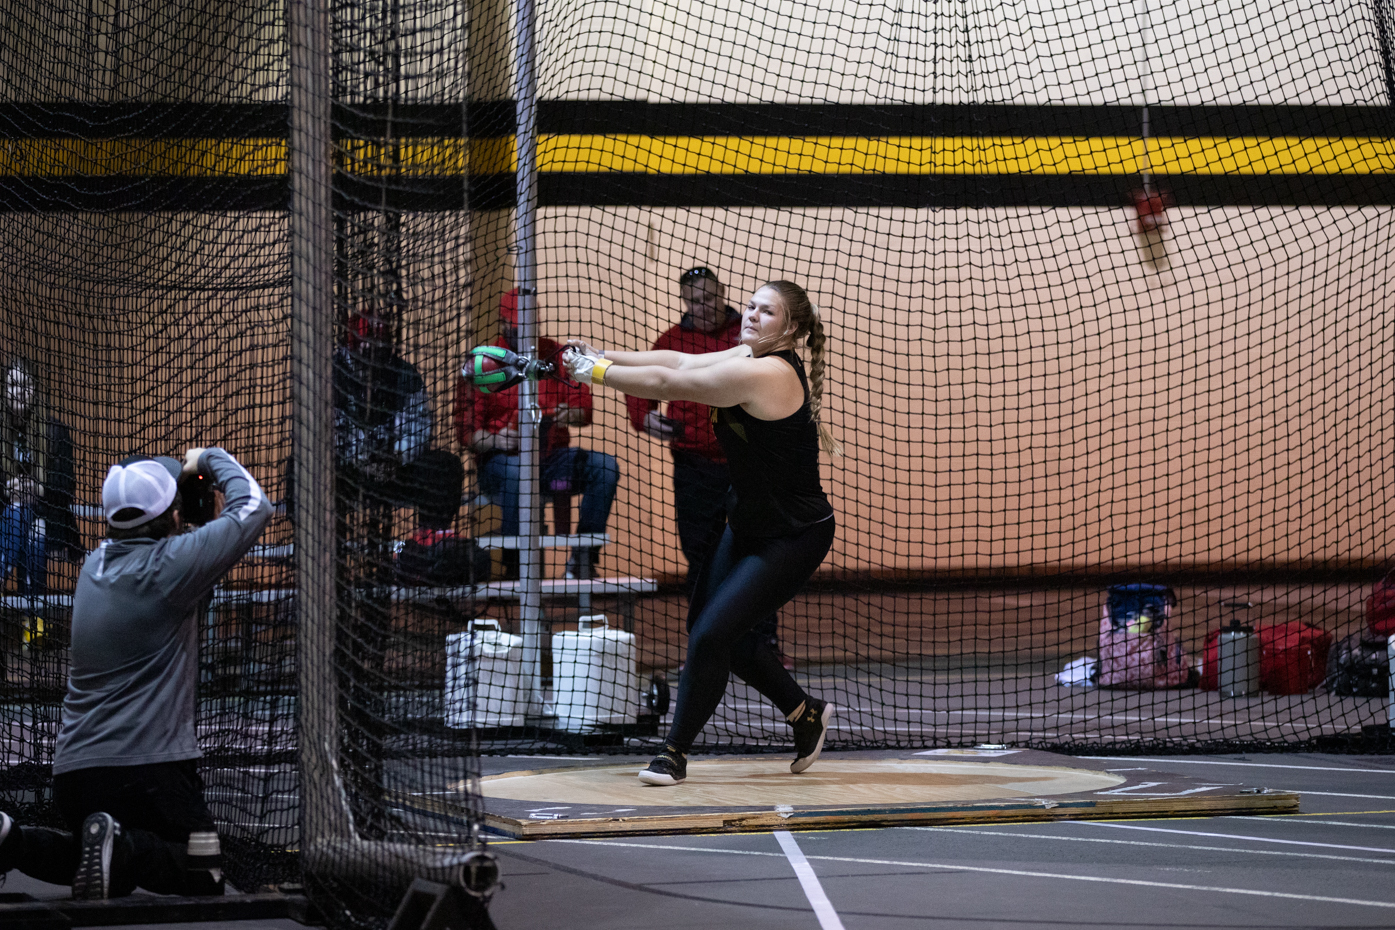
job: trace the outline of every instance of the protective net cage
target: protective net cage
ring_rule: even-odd
[[[82,554],[101,540],[100,478],[120,456],[218,443],[240,457],[279,507],[260,543],[220,584],[201,619],[200,763],[237,888],[306,880],[336,922],[382,921],[410,874],[447,874],[480,841],[479,753],[650,752],[663,736],[685,648],[688,593],[725,521],[727,474],[704,408],[649,403],[548,375],[567,336],[610,349],[730,346],[747,296],[771,279],[805,286],[829,331],[823,418],[846,453],[822,463],[839,530],[831,553],[800,595],[754,635],[772,638],[803,687],[838,706],[829,749],[1007,744],[1076,751],[1355,748],[1387,721],[1382,577],[1391,558],[1392,410],[1392,16],[1387,3],[843,3],[541,3],[535,15],[503,0],[197,4],[0,1],[0,250],[9,283],[0,328],[4,356],[0,804],[29,820],[54,820],[48,773],[65,685],[69,609]],[[788,751],[790,727],[764,699],[736,679],[697,744],[698,751]],[[460,375],[473,347],[493,344],[533,358],[542,377],[490,393]],[[27,429],[41,455],[15,458],[15,435]],[[31,505],[16,479],[42,487]]]

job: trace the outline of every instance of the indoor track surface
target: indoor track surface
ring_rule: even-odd
[[[1300,791],[1303,813],[1294,816],[1139,820],[1104,823],[1065,822],[1010,825],[553,841],[495,841],[506,883],[490,909],[499,930],[530,928],[836,928],[1056,928],[1060,927],[1179,928],[1331,928],[1395,926],[1395,756],[1292,754],[1117,758],[1118,769],[1142,764],[1152,769]],[[281,920],[164,926],[205,930],[293,930],[295,922]],[[61,894],[13,873],[4,891]],[[524,760],[487,758],[486,763],[515,765]],[[538,768],[555,756],[525,760]]]

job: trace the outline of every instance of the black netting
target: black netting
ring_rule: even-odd
[[[101,483],[109,464],[132,453],[179,454],[188,445],[224,444],[280,500],[279,464],[288,444],[288,229],[284,208],[284,112],[274,105],[285,96],[284,19],[277,8],[248,6],[223,16],[153,4],[96,9],[48,4],[14,4],[6,8],[0,86],[4,251],[12,282],[0,334],[8,372],[18,363],[32,369],[46,434],[42,500],[29,523],[15,495],[7,495],[3,622],[6,807],[27,820],[56,823],[48,772],[65,688],[73,586],[83,557],[102,538]],[[297,797],[294,613],[280,593],[294,586],[287,523],[278,517],[202,608],[198,727],[208,804],[221,826],[230,880],[244,890],[296,879]],[[16,412],[6,407],[6,476],[16,475]],[[47,555],[46,569],[25,571],[38,552]]]
[[[68,617],[81,554],[101,539],[100,477],[120,455],[218,442],[237,454],[279,504],[278,517],[203,611],[199,716],[204,778],[239,888],[309,877],[334,920],[380,922],[409,872],[438,874],[477,839],[478,752],[651,751],[664,733],[684,651],[689,586],[725,517],[727,479],[703,409],[632,401],[604,386],[585,392],[546,374],[507,393],[483,393],[459,377],[473,347],[495,344],[555,364],[556,341],[579,336],[607,349],[716,348],[735,339],[730,317],[763,282],[787,277],[807,287],[829,332],[823,418],[846,452],[822,465],[839,532],[819,572],[760,636],[773,642],[803,688],[838,705],[829,748],[921,747],[999,742],[1063,749],[1354,748],[1388,717],[1379,681],[1380,596],[1366,603],[1389,561],[1391,410],[1391,13],[1376,5],[951,4],[932,8],[554,3],[536,11],[536,100],[515,83],[527,55],[510,4],[431,1],[300,6],[71,5],[5,0],[0,25],[0,251],[9,280],[0,347],[31,367],[51,448],[42,509],[5,490],[1,805],[27,819],[54,822],[48,774],[66,679]],[[766,700],[737,680],[698,740],[699,751],[789,749],[790,729]],[[1230,658],[1254,644],[1262,674],[1237,686]]]

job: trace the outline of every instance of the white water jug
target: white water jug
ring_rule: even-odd
[[[497,620],[480,618],[471,622],[469,630],[446,636],[447,656],[444,725],[454,728],[523,726],[525,722],[526,701],[520,701],[520,690],[523,686],[523,637],[503,632]]]
[[[557,633],[552,636],[553,683],[557,724],[560,729],[577,732],[593,730],[602,725],[633,723],[639,711],[639,689],[637,684],[634,634],[610,628],[603,614],[580,617],[578,631]]]

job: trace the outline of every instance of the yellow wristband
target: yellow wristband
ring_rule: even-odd
[[[604,359],[597,359],[594,364],[591,371],[591,380],[593,384],[599,385],[604,383],[606,371],[614,362]]]

